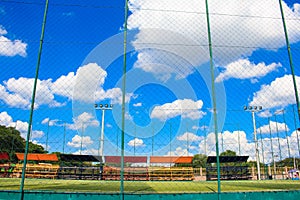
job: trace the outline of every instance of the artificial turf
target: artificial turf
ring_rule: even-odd
[[[116,193],[120,192],[120,181],[109,181],[87,180],[69,180],[47,179],[26,179],[24,187],[25,190],[33,190],[40,191],[44,190],[62,192],[89,192],[112,193]],[[133,193],[190,193],[213,192],[217,192],[217,181],[124,181],[124,192]],[[300,181],[286,180],[272,180],[252,181],[246,180],[248,181],[221,181],[221,192],[227,192],[272,191],[293,190],[300,190]],[[20,186],[20,179],[14,178],[0,178],[0,190],[19,190]]]

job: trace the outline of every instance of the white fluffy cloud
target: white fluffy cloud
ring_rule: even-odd
[[[44,124],[49,124],[49,126],[60,126],[62,125],[57,123],[61,120],[57,119],[54,119],[50,120],[50,118],[45,118],[44,121],[43,119],[41,123]]]
[[[178,147],[173,151],[166,152],[168,153],[165,155],[170,156],[185,156],[190,155],[187,149],[181,147]]]
[[[56,100],[57,96],[65,97],[69,99],[91,103],[95,101],[100,101],[106,99],[110,99],[112,103],[120,103],[122,99],[122,92],[120,88],[113,88],[106,91],[102,88],[107,74],[102,68],[95,63],[89,63],[89,64],[79,67],[76,73],[71,72],[66,75],[63,75],[54,81],[51,79],[37,81],[37,90],[35,102],[35,109],[42,105],[47,105],[51,107],[57,107],[64,106],[67,102],[59,102]],[[31,103],[32,91],[34,82],[34,78],[26,78],[22,77],[17,79],[11,78],[1,84],[0,85],[0,99],[8,105],[12,107],[27,109],[30,107]],[[127,93],[126,100],[128,101],[131,95]]]
[[[75,135],[72,139],[72,141],[67,143],[68,146],[77,148],[81,147],[85,148],[90,145],[94,143],[93,142],[89,136],[84,136],[82,137],[78,135]]]
[[[9,127],[15,127],[21,134],[21,138],[22,136],[25,140],[27,138],[28,126],[28,124],[29,123],[18,120],[17,121],[13,121],[13,118],[6,112],[1,112],[0,115],[0,125],[6,126]],[[37,130],[33,130],[31,131],[30,140],[43,137],[45,132]]]
[[[62,96],[69,98],[67,99],[72,99],[73,92],[73,88],[76,80],[76,76],[74,72],[71,72],[67,74],[69,75],[63,75],[60,77],[54,82],[50,85],[50,88],[53,93]]]
[[[16,40],[11,40],[4,36],[8,33],[7,31],[4,27],[0,25],[0,56],[14,56],[19,55],[24,57],[28,54],[26,52],[27,44],[18,39]]]
[[[285,123],[281,123],[272,121],[270,121],[270,123],[266,125],[260,126],[262,127],[257,128],[257,132],[259,133],[261,132],[263,134],[269,134],[271,130],[271,133],[275,133],[280,132],[288,131],[290,130],[286,124]]]
[[[99,155],[99,149],[89,148],[88,149],[80,150],[77,151],[71,154],[75,154],[80,155],[78,154],[85,155]]]
[[[196,102],[190,99],[184,99],[180,100],[180,99],[171,103],[167,103],[161,106],[155,106],[152,111],[150,116],[152,117],[150,118],[157,118],[163,121],[164,120],[171,118],[173,118],[180,115],[183,117],[181,118],[199,119],[203,117],[206,113],[202,111],[201,110],[203,106],[203,102],[200,100],[196,101]]]
[[[231,63],[230,63],[224,67],[224,71],[219,74],[216,79],[216,82],[219,82],[227,80],[231,78],[242,79],[252,79],[252,80],[261,78],[262,77],[282,66],[280,63],[273,63],[267,66],[264,62],[256,64],[252,63],[247,59],[240,59]]]
[[[258,143],[260,162],[271,163],[273,158],[272,155],[272,151],[277,156],[275,159],[277,162],[280,158],[282,159],[287,158],[289,155],[294,156],[298,156],[299,153],[298,148],[298,144],[297,133],[295,130],[290,137],[289,135],[287,138],[278,137],[280,138],[275,137],[272,134],[272,139],[268,138],[258,138]],[[220,153],[224,151],[229,150],[233,151],[237,153],[237,155],[249,156],[248,161],[255,161],[255,145],[253,140],[247,139],[245,131],[235,131],[231,132],[229,131],[225,131],[222,133],[218,133],[219,149]],[[210,132],[207,136],[206,140],[203,140],[199,143],[200,153],[206,154],[211,156],[215,156],[215,143],[216,145],[215,138],[215,134]],[[298,139],[300,135],[298,132]]]
[[[177,137],[177,140],[182,141],[199,141],[204,138],[196,135],[196,134],[189,132],[185,132],[184,134]]]
[[[0,115],[0,121],[1,125],[8,126],[12,124],[13,122],[13,120],[11,116],[7,114],[9,113],[5,112],[1,112]]]
[[[154,74],[157,78],[165,80],[169,79],[174,73],[177,78],[184,78],[194,71],[190,66],[199,66],[209,61],[208,50],[207,28],[205,2],[200,2],[196,0],[191,0],[187,3],[177,0],[129,0],[131,14],[128,20],[128,30],[138,30],[137,36],[133,44],[138,53],[138,59],[135,66],[147,72]],[[210,0],[209,5],[210,14],[212,42],[214,46],[214,60],[217,65],[225,65],[241,58],[249,56],[258,49],[270,49],[275,50],[285,45],[285,41],[282,26],[280,10],[278,2],[271,0],[259,1],[261,0],[247,1],[231,1],[221,2],[217,0]],[[293,8],[289,8],[283,1],[283,8],[287,19],[292,18],[297,20],[286,20],[289,31],[290,43],[298,42],[300,37],[299,10],[299,4],[295,4]]]
[[[133,138],[135,139],[129,141],[128,144],[128,145],[133,147],[134,145],[136,147],[145,146],[145,145],[142,139],[137,138]]]
[[[268,85],[262,85],[259,91],[255,93],[253,99],[250,103],[250,105],[261,105],[264,109],[268,109],[278,107],[285,107],[291,104],[295,104],[295,95],[293,82],[292,75],[285,75],[285,76],[277,78]],[[300,77],[296,76],[296,82],[299,87],[300,84]]]
[[[95,127],[99,126],[99,121],[95,119],[93,115],[89,113],[85,112],[81,114],[72,120],[75,122],[72,124],[68,124],[66,125],[68,129],[75,130],[81,130],[83,127],[84,129],[87,128],[88,126],[92,126]]]
[[[10,79],[6,81],[5,80],[3,85],[0,85],[0,99],[10,106],[15,107],[27,109],[30,107],[31,101],[32,91],[34,82],[34,78],[24,78],[22,77],[17,79],[13,78]],[[64,106],[64,103],[57,102],[54,95],[49,86],[52,84],[50,79],[46,80],[37,80],[37,89],[35,103],[36,108],[41,105],[46,104],[52,107]]]

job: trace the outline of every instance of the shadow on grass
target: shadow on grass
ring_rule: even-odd
[[[136,182],[125,182],[125,192],[130,193],[138,194],[141,193],[152,193],[156,192],[156,190],[150,186],[147,182],[138,182],[138,186],[137,188]]]
[[[216,193],[216,190],[208,186],[205,187],[209,189],[208,190],[212,191],[212,192]]]

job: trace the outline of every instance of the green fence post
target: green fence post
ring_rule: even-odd
[[[281,13],[282,20],[285,36],[287,48],[289,59],[290,66],[293,79],[293,81],[295,96],[297,105],[298,115],[298,119],[300,122],[300,104],[298,94],[297,86],[295,76],[293,61],[291,51],[288,35],[287,29],[285,21],[284,13],[282,5],[282,0],[279,0],[280,9]]]
[[[121,200],[124,200],[124,145],[125,139],[124,141],[125,129],[125,104],[126,80],[126,67],[127,65],[126,61],[127,57],[126,58],[127,42],[127,28],[128,8],[128,0],[125,0],[124,17],[124,36],[123,45],[124,43],[123,50],[123,70],[122,89],[122,125],[121,144],[121,164],[120,183],[120,196]]]
[[[212,45],[210,27],[209,13],[208,4],[208,0],[206,0],[206,16],[207,20],[208,38],[209,46],[210,62],[211,80],[212,94],[213,112],[214,124],[214,128],[216,145],[216,152],[217,166],[217,170],[218,176],[217,174],[218,180],[218,199],[221,199],[221,194],[220,196],[221,191],[220,176],[220,171],[219,152],[218,133],[217,119],[216,100],[215,90],[215,86],[214,79],[215,81],[214,69],[213,58],[212,49]]]
[[[24,188],[25,176],[27,160],[28,151],[29,147],[29,143],[31,131],[32,122],[33,116],[35,99],[36,93],[37,83],[39,72],[41,57],[42,50],[43,44],[44,34],[47,16],[48,8],[48,4],[49,0],[46,0],[45,8],[44,13],[42,25],[42,30],[39,44],[39,48],[37,62],[36,67],[34,84],[33,89],[31,102],[31,106],[29,120],[27,133],[25,150],[24,157],[24,161],[22,170],[22,174],[20,188],[20,199],[23,200],[24,196]]]

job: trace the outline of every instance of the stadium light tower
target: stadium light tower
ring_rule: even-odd
[[[94,105],[96,110],[102,110],[102,116],[101,131],[100,142],[100,146],[99,153],[102,159],[102,163],[104,160],[104,155],[103,151],[104,141],[104,125],[105,111],[108,110],[112,110],[113,106],[113,104],[96,104]]]
[[[262,110],[262,106],[244,106],[244,110],[246,111],[250,111],[252,113],[252,117],[254,133],[255,152],[257,165],[258,180],[261,180],[260,167],[259,151],[257,141],[257,134],[255,118],[255,112],[258,112]]]

